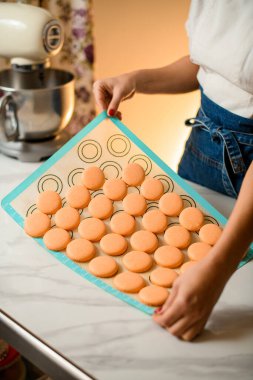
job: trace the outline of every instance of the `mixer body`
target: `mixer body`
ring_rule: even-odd
[[[66,71],[50,68],[50,58],[59,52],[63,44],[63,29],[60,22],[54,18],[49,12],[41,8],[30,5],[17,3],[0,3],[0,35],[5,37],[0,39],[0,56],[10,59],[11,68],[0,71],[0,152],[24,161],[38,161],[51,155],[63,145],[70,137],[64,129],[70,121],[74,108],[74,77],[72,73]]]

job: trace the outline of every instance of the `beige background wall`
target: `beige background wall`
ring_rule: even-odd
[[[93,0],[94,12],[95,52],[96,56],[95,77],[99,78],[117,75],[121,73],[140,68],[151,68],[165,65],[183,56],[188,54],[188,42],[184,24],[187,18],[190,1],[188,0]],[[175,170],[183,149],[184,143],[189,132],[184,125],[184,120],[195,115],[199,102],[199,96],[198,92],[181,95],[137,95],[132,99],[123,103],[120,108],[123,114],[123,122],[156,153]]]

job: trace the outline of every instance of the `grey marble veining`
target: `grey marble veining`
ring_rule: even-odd
[[[0,307],[38,336],[82,368],[102,380],[155,379],[211,379],[248,380],[253,378],[253,299],[252,295],[253,273],[253,262],[248,264],[236,272],[228,284],[211,317],[203,334],[194,343],[188,343],[178,340],[153,323],[151,318],[91,284],[57,261],[54,257],[47,253],[31,239],[25,235],[19,226],[1,210],[0,217]],[[25,164],[0,156],[0,199],[36,168],[37,164]],[[233,206],[233,200],[197,186],[198,190],[216,207],[224,214],[228,216]]]

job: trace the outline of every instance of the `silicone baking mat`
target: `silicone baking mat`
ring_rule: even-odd
[[[57,191],[65,202],[64,195],[69,187],[80,182],[81,174],[86,167],[96,165],[103,169],[106,178],[112,178],[121,177],[122,169],[130,162],[135,162],[143,166],[146,175],[160,179],[163,183],[165,192],[176,191],[182,198],[186,206],[197,206],[204,212],[206,222],[213,223],[223,226],[226,222],[225,218],[172,170],[140,140],[123,124],[116,118],[108,118],[105,111],[99,115],[42,165],[15,189],[2,200],[2,206],[7,212],[19,225],[23,227],[24,218],[36,209],[36,200],[38,193],[49,189]],[[46,250],[53,255],[62,263],[86,279],[115,296],[148,314],[152,314],[155,309],[141,303],[136,295],[122,293],[113,287],[113,279],[98,279],[87,271],[88,263],[76,263],[72,261],[62,252],[58,252],[47,250],[41,238],[37,238],[36,241]],[[239,266],[243,265],[253,258],[253,249],[250,249]],[[122,202],[114,202],[114,212],[122,210]],[[159,207],[157,201],[148,203],[148,210]],[[115,258],[119,265],[120,271],[124,270],[121,256]],[[81,219],[89,216],[87,209],[80,210]],[[169,218],[169,225],[178,223],[178,218]],[[142,274],[148,284],[150,271]],[[97,255],[103,255],[99,247],[99,243],[96,243]],[[103,191],[102,190],[92,192],[92,198]],[[164,244],[162,235],[158,235],[160,245]],[[193,236],[193,241],[199,240],[196,232]],[[141,216],[137,221],[138,229],[140,229]],[[77,231],[72,231],[73,237],[78,237]],[[139,191],[139,187],[133,188],[128,191]],[[109,231],[109,219],[106,223]]]

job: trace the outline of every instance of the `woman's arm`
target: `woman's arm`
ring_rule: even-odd
[[[189,56],[186,56],[171,64],[161,68],[142,70],[136,71],[131,74],[135,77],[136,88],[136,92],[140,93],[151,94],[171,94],[184,93],[196,90],[199,85],[197,79],[197,74],[199,67],[191,62]]]
[[[160,310],[154,315],[154,320],[161,325],[165,327],[174,335],[186,340],[191,340],[202,331],[207,320],[225,285],[235,270],[240,261],[253,239],[253,162],[252,162],[245,176],[238,199],[226,226],[219,240],[206,257],[201,261],[178,278],[174,284],[169,298]]]
[[[147,94],[172,94],[189,92],[197,89],[198,87],[197,74],[199,66],[195,65],[190,60],[188,55],[171,64],[161,68],[141,70],[134,71],[129,73],[123,74],[119,76],[97,80],[94,84],[94,93],[96,101],[101,110],[106,110],[110,116],[116,115],[120,117],[121,116],[118,110],[119,105],[121,101],[131,98],[135,92]]]

